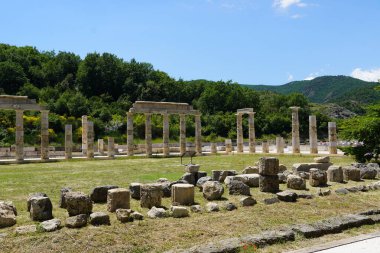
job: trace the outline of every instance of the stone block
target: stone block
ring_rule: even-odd
[[[140,200],[140,191],[142,184],[140,183],[131,183],[129,187],[130,192],[131,196],[131,198],[138,200]]]
[[[335,182],[342,183],[343,181],[343,170],[341,166],[330,166],[327,171],[327,180],[331,182]]]
[[[259,187],[259,181],[260,175],[258,174],[241,174],[233,177],[234,180],[237,180],[242,181],[242,182],[250,187]]]
[[[237,175],[237,174],[236,170],[212,170],[212,179],[213,181],[224,182],[225,178],[228,176],[233,176]]]
[[[108,185],[104,186],[101,186],[95,187],[92,191],[90,195],[91,200],[95,203],[103,203],[107,202],[107,195],[109,190],[118,188],[118,186],[112,185]]]
[[[30,212],[31,203],[31,199],[35,197],[49,197],[44,193],[33,193],[29,194],[27,201],[27,211]]]
[[[147,212],[147,215],[148,217],[153,219],[158,218],[162,218],[167,217],[167,213],[165,209],[161,208],[158,208],[154,206]]]
[[[231,195],[243,195],[250,196],[250,190],[249,186],[245,184],[242,181],[234,180],[230,182],[231,183],[227,186],[228,188],[230,196]]]
[[[190,216],[189,215],[189,210],[185,207],[177,206],[173,206],[171,209],[171,213],[172,217],[177,218],[181,218]]]
[[[61,228],[61,221],[58,219],[50,219],[52,220],[48,220],[41,222],[39,226],[42,231],[45,232],[52,232],[57,230]]]
[[[112,189],[108,190],[107,199],[107,210],[110,212],[114,212],[117,211],[115,210],[120,208],[125,209],[129,209],[130,207],[130,193],[128,189],[120,188],[114,188],[116,189]]]
[[[190,184],[195,185],[196,183],[196,179],[197,173],[191,173],[188,172],[184,173],[180,180],[183,180]]]
[[[205,199],[206,198],[208,200],[220,200],[224,192],[224,189],[222,184],[216,181],[208,181],[203,184],[203,188],[202,192]]]
[[[144,208],[148,208],[157,207],[161,206],[162,194],[162,189],[160,184],[146,184],[141,186],[140,193],[140,206]]]
[[[260,191],[262,192],[266,192],[277,193],[279,190],[279,179],[277,175],[277,174],[274,176],[266,176],[260,175],[259,183]]]
[[[276,194],[278,198],[280,201],[289,202],[296,202],[297,198],[297,194],[294,192],[286,190],[286,191],[279,192]]]
[[[259,174],[263,176],[276,176],[279,172],[279,161],[277,158],[271,157],[263,157],[259,159],[259,165],[258,163],[259,170]]]
[[[249,166],[245,168],[242,172],[242,174],[258,174],[259,172],[259,170],[257,166]]]
[[[130,215],[134,212],[130,209],[117,209],[115,213],[116,213],[116,218],[122,223],[129,222],[133,222],[134,218]]]
[[[199,178],[196,184],[196,185],[202,192],[203,185],[205,182],[213,180],[212,179],[212,178],[208,176],[203,177]]]
[[[8,202],[0,201],[0,228],[3,228],[12,226],[16,224],[16,220],[17,212],[15,207],[12,202]]]
[[[32,220],[37,221],[42,221],[49,220],[53,218],[52,211],[52,204],[49,198],[45,197],[38,196],[36,197],[31,198],[30,212],[30,216]]]
[[[315,163],[330,163],[330,158],[329,156],[325,156],[323,157],[315,157],[314,160]]]
[[[287,178],[287,187],[291,189],[298,190],[306,190],[306,185],[305,180],[300,177],[301,176],[293,175],[289,175]]]
[[[189,173],[197,173],[199,171],[200,167],[200,165],[198,164],[189,164],[187,165],[186,166],[185,171]]]
[[[66,208],[69,214],[69,216],[75,216],[80,214],[84,214],[89,215],[92,211],[92,206],[93,208],[92,202],[89,196],[81,192],[69,192],[65,194],[66,198]]]
[[[360,168],[358,168],[351,166],[346,166],[344,167],[343,168],[343,177],[345,181],[350,181],[348,180],[355,181],[359,181],[361,180],[361,176],[360,173],[361,172]]]
[[[327,183],[327,175],[326,171],[322,171],[317,169],[310,169],[309,173],[310,173],[309,181],[309,185],[313,187],[317,187],[326,185]]]
[[[210,202],[206,204],[206,208],[205,208],[207,212],[218,212],[220,209],[218,204],[211,202]]]
[[[66,208],[66,199],[65,194],[68,192],[72,191],[72,189],[68,187],[64,187],[66,188],[61,188],[60,193],[59,207],[62,208]]]
[[[90,224],[95,226],[104,225],[110,225],[110,219],[109,215],[103,212],[95,212],[90,215]]]
[[[87,221],[88,217],[86,214],[78,214],[80,215],[73,216],[66,218],[66,222],[65,223],[66,227],[71,228],[78,228],[85,227],[87,225]]]
[[[257,202],[254,198],[250,197],[252,196],[246,196],[248,197],[244,197],[240,199],[240,205],[244,207],[247,206],[252,206],[258,203]]]
[[[194,202],[194,185],[188,184],[174,184],[176,185],[172,185],[171,190],[172,202],[178,203],[180,205],[192,205]]]
[[[310,172],[308,171],[312,168],[317,168],[317,169],[326,171],[331,165],[334,165],[331,163],[295,163],[297,164],[293,164],[293,172],[296,174],[300,172]]]

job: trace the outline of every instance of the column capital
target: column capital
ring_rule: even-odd
[[[292,107],[288,107],[293,111],[297,111],[301,108],[300,107],[296,106],[290,106]]]
[[[40,112],[49,113],[49,110],[43,109],[41,110],[40,111]]]

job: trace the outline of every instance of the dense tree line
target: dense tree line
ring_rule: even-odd
[[[157,70],[149,63],[138,62],[134,59],[126,61],[112,54],[106,53],[90,53],[82,60],[78,55],[69,52],[39,51],[33,47],[17,47],[4,44],[0,44],[0,94],[25,95],[47,106],[51,112],[49,117],[52,141],[62,143],[65,124],[72,123],[77,131],[74,136],[79,142],[80,134],[80,117],[88,114],[95,124],[97,137],[110,136],[115,136],[119,142],[125,142],[126,124],[125,114],[129,109],[134,101],[140,100],[157,101],[184,102],[191,104],[202,113],[203,133],[205,140],[216,140],[223,137],[236,138],[236,110],[242,108],[253,107],[256,112],[255,120],[256,132],[257,137],[261,138],[272,137],[277,134],[288,138],[291,128],[291,114],[288,106],[300,106],[301,136],[306,139],[308,135],[308,116],[311,112],[307,99],[301,94],[282,95],[271,92],[259,91],[231,82],[199,80],[186,81],[181,79],[176,80],[163,71]],[[0,139],[3,143],[12,143],[14,139],[14,112],[6,112],[2,111]],[[26,115],[30,121],[26,123],[27,135],[38,137],[38,131],[39,113],[31,112]],[[144,122],[143,115],[138,115],[135,120],[136,138],[144,138]],[[153,121],[153,137],[159,138],[162,133],[162,120],[161,116],[154,116]],[[176,139],[178,135],[178,117],[172,116],[171,121],[171,138]],[[328,118],[323,115],[319,115],[320,136],[325,136]],[[187,127],[190,136],[194,132],[194,123],[189,116]],[[244,119],[244,129],[247,136],[247,119]],[[33,143],[32,136],[29,142]]]

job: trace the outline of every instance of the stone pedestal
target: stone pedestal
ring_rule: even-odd
[[[360,181],[361,179],[361,177],[360,172],[361,172],[360,168],[358,168],[351,166],[347,166],[343,167],[343,177],[345,181]]]
[[[327,184],[327,175],[326,171],[322,171],[318,169],[310,169],[309,174],[310,172],[309,181],[310,186],[315,187],[322,186]]]
[[[114,137],[108,137],[108,147],[107,145],[108,152],[107,156],[111,158],[113,158],[115,155],[115,150]]]
[[[263,141],[262,144],[262,153],[267,154],[265,153],[269,153],[269,143],[267,141]]]
[[[127,155],[129,156],[133,156],[134,151],[133,142],[133,114],[132,112],[128,112],[127,115]]]
[[[341,183],[343,182],[343,170],[341,166],[330,166],[327,171],[327,177],[328,181],[332,182],[336,182]]]
[[[170,155],[169,146],[169,115],[167,114],[163,114],[163,155],[166,157]]]
[[[249,151],[250,153],[254,153],[256,152],[255,135],[254,119],[254,115],[255,113],[253,112],[248,114],[248,118],[249,136]]]
[[[290,108],[292,111],[292,152],[293,154],[297,154],[300,153],[300,146],[299,127],[299,118],[298,113],[299,107],[290,107]]]
[[[202,155],[202,144],[201,127],[201,116],[200,114],[196,114],[195,117],[195,150],[197,155]]]
[[[65,125],[65,159],[71,159],[72,157],[72,125]]]
[[[148,157],[152,156],[152,139],[151,122],[151,114],[149,113],[145,113],[145,136],[146,156]]]
[[[98,139],[98,151],[100,155],[104,155],[104,140],[102,139]]]
[[[259,176],[260,174],[259,183],[260,191],[264,192],[268,192],[275,193],[279,191],[279,179],[278,175],[279,171],[279,161],[277,158],[269,157],[262,157],[261,159],[260,157],[258,168],[259,166]]]
[[[94,158],[94,126],[93,122],[89,121],[87,123],[87,158]]]
[[[210,146],[211,144],[210,150],[211,148],[211,154],[217,154],[217,147],[216,143],[211,143]]]
[[[86,155],[87,153],[87,138],[88,122],[87,117],[88,116],[84,115],[82,117],[82,154]]]
[[[49,132],[48,130],[49,126],[48,115],[49,111],[47,110],[42,110],[41,113],[41,160],[48,160],[49,158]]]
[[[240,113],[238,113],[236,114],[237,118],[237,151],[238,153],[242,153],[243,151],[243,143],[244,145],[243,134],[242,118],[242,114]]]
[[[186,121],[185,114],[180,114],[180,153],[181,155],[185,153],[186,151]]]
[[[225,139],[225,150],[226,154],[230,154],[232,151],[232,140],[230,139]]]
[[[158,207],[162,206],[161,205],[162,193],[162,188],[160,184],[145,184],[147,185],[142,185],[140,189],[140,206],[144,208],[152,208],[153,206]]]
[[[42,221],[49,220],[53,218],[52,211],[52,204],[49,198],[47,197],[38,196],[30,199],[30,216],[33,221]]]
[[[115,212],[117,208],[118,209],[120,208],[123,209],[130,209],[130,193],[128,189],[121,188],[118,188],[114,189],[108,190],[107,199],[107,210],[110,212]]]
[[[332,154],[337,154],[337,139],[336,126],[336,122],[328,122],[328,126],[329,144],[329,153]]]
[[[314,115],[310,115],[309,118],[309,135],[310,149],[310,153],[313,154],[317,154],[318,152],[318,148],[317,131],[317,127],[316,116]]]
[[[173,203],[177,203],[180,205],[192,205],[194,202],[194,185],[188,184],[174,184],[176,185],[172,185],[171,190],[172,201]]]
[[[284,153],[284,141],[283,137],[276,137],[276,153],[278,154],[280,154]]]
[[[20,161],[24,160],[24,138],[23,119],[23,110],[16,110],[16,138],[15,142],[16,146],[16,161]]]

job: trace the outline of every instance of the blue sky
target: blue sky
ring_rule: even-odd
[[[151,63],[155,68],[166,72],[172,77],[186,79],[231,80],[245,84],[263,84],[278,85],[294,80],[310,79],[322,75],[349,75],[366,80],[376,80],[380,78],[380,0],[171,0],[34,0],[0,0],[0,42],[19,46],[30,45],[44,51],[69,51],[78,54],[83,58],[89,52],[110,52],[126,60],[134,59]]]

